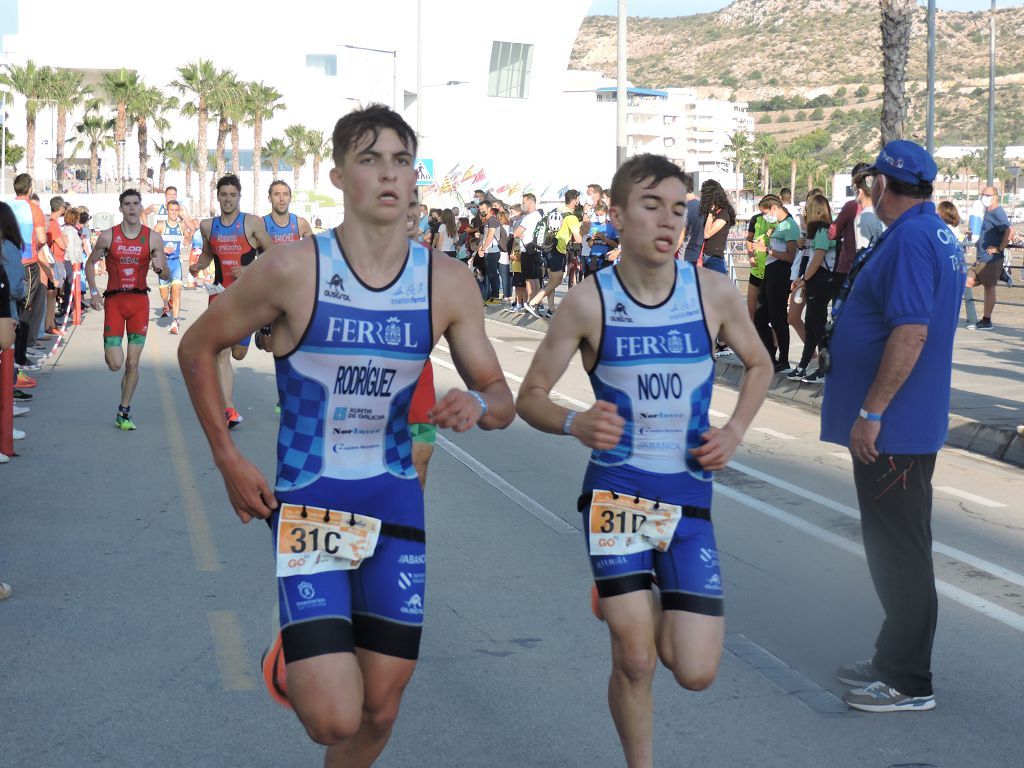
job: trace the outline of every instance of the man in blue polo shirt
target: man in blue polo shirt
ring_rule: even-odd
[[[873,164],[857,178],[869,188],[876,215],[889,228],[876,244],[858,256],[833,308],[833,327],[825,362],[831,366],[824,393],[821,439],[849,447],[861,514],[863,540],[870,572],[886,617],[877,639],[874,659],[839,668],[838,679],[854,687],[843,699],[854,709],[873,712],[920,711],[935,708],[930,659],[938,611],[931,551],[931,480],[937,454],[947,433],[953,341],[967,274],[962,253],[931,199],[937,164],[925,150],[910,141],[889,142]]]

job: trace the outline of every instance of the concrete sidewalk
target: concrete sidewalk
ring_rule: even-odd
[[[962,313],[960,329],[955,339],[950,414],[950,428],[946,444],[1024,467],[1024,436],[1017,433],[1017,425],[1024,425],[1024,287],[1000,288],[996,309],[993,314],[994,329],[990,331],[969,331]],[[771,386],[770,396],[819,409],[824,387],[789,381],[778,375]],[[513,314],[503,306],[484,306],[487,318],[544,332],[548,322],[525,314]],[[717,360],[716,382],[738,387],[744,368],[735,357]],[[556,292],[559,302],[567,290],[563,284]],[[799,338],[794,335],[794,350],[800,351]],[[980,316],[982,307],[979,300],[976,305]],[[981,288],[974,291],[980,299]]]

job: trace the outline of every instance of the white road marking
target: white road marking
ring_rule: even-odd
[[[754,430],[762,433],[770,437],[782,440],[797,440],[797,437],[768,428],[754,428]]]
[[[709,416],[716,418],[728,418],[728,414],[712,409],[708,409]]]
[[[489,337],[489,340],[493,343],[506,343],[505,340],[492,337]]]
[[[1016,408],[1018,407],[1009,406],[1001,404],[992,404],[997,408],[1001,409],[1015,412],[1020,409]]]
[[[435,346],[435,348],[440,350],[446,353],[450,354],[450,349],[446,344],[442,342],[438,342]]]
[[[524,326],[513,325],[512,327],[521,332],[534,335],[543,338],[547,334]],[[495,320],[485,316],[485,320],[488,322],[499,324],[506,330],[511,326],[508,322]],[[496,339],[492,339],[493,342]]]
[[[824,529],[760,500],[716,482],[714,486],[716,492],[741,504],[798,530],[814,538],[832,545],[857,557],[866,558],[863,548],[854,542]],[[1024,616],[992,603],[942,580],[936,579],[936,588],[938,593],[968,608],[991,618],[1013,629],[1024,632]]]
[[[939,491],[991,508],[1004,508],[1008,505],[948,486],[935,486],[933,490]]]
[[[856,520],[860,519],[860,511],[793,484],[733,461],[729,467],[749,476],[762,481]],[[1024,587],[1024,575],[970,554],[957,548],[933,540],[933,550],[937,552],[1003,579],[1008,582]]]
[[[579,530],[550,511],[531,497],[516,488],[445,437],[438,435],[436,439],[437,445],[447,452],[509,499],[514,502],[543,523],[559,533],[575,533]]]
[[[536,350],[529,348],[517,345],[513,345],[513,349],[524,353],[533,354]]]

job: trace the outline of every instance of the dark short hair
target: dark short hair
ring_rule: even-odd
[[[165,187],[164,192],[166,196],[166,193],[172,190],[176,192],[178,191],[177,187],[172,185],[170,186]]]
[[[28,193],[32,186],[33,181],[31,176],[27,173],[23,173],[16,176],[13,181],[14,190],[17,195],[24,195]]]
[[[136,197],[141,204],[142,198],[141,194],[138,190],[129,188],[121,192],[119,196],[119,206],[122,205],[127,197]]]
[[[66,203],[63,197],[58,195],[58,196],[51,197],[49,202],[50,206],[51,212],[56,212],[61,209],[65,207]]]
[[[932,182],[927,182],[923,181],[918,184],[910,184],[886,175],[887,183],[887,188],[893,193],[901,196],[920,199],[931,199],[934,190]]]
[[[634,186],[648,179],[652,180],[645,188],[653,188],[667,178],[676,178],[685,186],[684,173],[679,167],[663,156],[646,153],[629,158],[616,172],[613,178],[610,190],[610,200],[613,205],[625,205],[629,194]]]
[[[774,194],[767,194],[760,199],[758,203],[758,209],[769,209],[772,207],[782,207],[782,202],[780,197]]]
[[[480,189],[475,189],[473,193],[475,195],[474,196],[478,193],[482,195],[486,196],[486,192],[484,190]]]
[[[241,181],[237,175],[233,174],[227,174],[218,180],[216,187],[216,190],[218,194],[223,187],[228,186],[232,186],[237,189],[240,194],[242,190]]]
[[[282,179],[277,179],[272,181],[268,188],[268,195],[271,194],[275,186],[283,185],[285,187],[291,192],[291,187],[287,182]]]
[[[404,147],[415,156],[417,149],[417,139],[414,131],[401,115],[385,105],[375,103],[349,113],[338,120],[332,134],[332,156],[335,166],[341,166],[347,153],[358,145],[367,135],[371,136],[370,146],[376,143],[382,130],[389,129],[395,131]]]
[[[792,195],[792,191],[790,188],[786,187],[781,187],[779,193],[780,198],[783,194],[789,193],[791,195]]]
[[[604,190],[600,184],[592,183],[587,185],[588,194],[592,192],[592,191],[596,191],[599,195],[603,193]]]
[[[6,202],[0,202],[0,238],[9,241],[19,249],[23,248],[24,242],[21,233],[20,227],[12,208]]]
[[[536,203],[536,197],[534,193],[528,192],[523,194],[523,196],[522,196],[524,200],[528,199],[535,203]]]
[[[579,198],[580,194],[578,190],[574,189],[570,189],[565,192],[564,198],[564,202],[567,206],[572,200]]]

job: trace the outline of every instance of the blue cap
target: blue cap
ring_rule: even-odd
[[[888,143],[882,150],[870,170],[912,185],[917,185],[933,182],[937,174],[937,165],[929,153],[922,147],[914,142],[903,140],[896,140]]]

